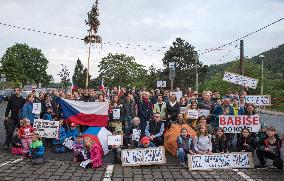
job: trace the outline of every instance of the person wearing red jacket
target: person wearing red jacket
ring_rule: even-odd
[[[21,127],[18,132],[19,137],[21,140],[23,148],[23,154],[24,158],[27,158],[29,153],[30,143],[31,145],[32,141],[31,137],[35,130],[30,124],[30,120],[25,118],[21,121],[22,123]]]

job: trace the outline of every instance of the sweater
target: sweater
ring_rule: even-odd
[[[11,95],[8,101],[7,108],[6,107],[5,117],[9,117],[8,116],[11,110],[11,119],[18,120],[18,115],[20,111],[21,107],[22,108],[26,101],[25,100],[22,96],[19,96],[19,97],[14,94],[12,95]]]
[[[196,136],[194,140],[194,145],[195,151],[212,151],[212,147],[211,136],[210,134],[206,136],[200,135],[202,136]]]

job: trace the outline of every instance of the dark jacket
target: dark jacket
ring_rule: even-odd
[[[239,152],[243,150],[245,150],[247,152],[251,152],[255,150],[256,148],[256,141],[254,137],[250,135],[251,136],[249,136],[246,138],[245,138],[242,136],[238,139],[237,144],[237,151],[239,151]],[[242,145],[245,143],[249,145],[246,146]]]
[[[265,148],[270,148],[271,150],[272,148],[271,153],[278,155],[280,155],[280,149],[282,144],[281,140],[277,134],[275,135],[276,141],[273,145],[270,145],[269,141],[268,136],[260,143],[259,148],[260,150],[264,151]]]
[[[90,102],[89,100],[90,96],[83,96],[79,99],[81,100],[79,101]]]
[[[132,118],[136,116],[136,104],[134,100],[130,100],[130,102],[124,101],[123,104],[124,109],[125,113],[125,116],[130,116]]]
[[[178,136],[176,141],[177,143],[178,149],[181,148],[187,153],[189,152],[189,150],[193,151],[194,153],[194,143],[193,139],[189,136],[188,136],[185,138],[184,138],[180,136]]]
[[[144,100],[140,100],[138,103],[138,116],[141,120],[142,121],[150,121],[151,118],[153,114],[153,106],[151,102],[149,101],[146,103]]]
[[[17,97],[14,93],[13,95],[11,95],[8,101],[7,108],[6,107],[5,117],[8,117],[10,110],[11,112],[11,119],[18,120],[18,115],[20,111],[21,107],[22,108],[26,101],[25,100],[22,96]]]
[[[212,136],[212,152],[214,153],[227,152],[227,141],[226,139],[218,138],[214,136]]]
[[[22,144],[21,140],[17,134],[14,136],[13,136],[12,140],[11,144],[12,142],[12,147],[13,147],[17,148],[22,147]]]
[[[169,102],[167,103],[166,104],[166,115],[167,121],[171,121],[175,122],[177,118],[177,115],[180,111],[180,106],[178,102],[176,102],[176,104],[172,107]],[[167,117],[170,115],[170,118]]]

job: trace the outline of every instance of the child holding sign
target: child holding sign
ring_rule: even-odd
[[[180,136],[177,137],[177,142],[178,148],[177,155],[179,160],[179,164],[185,167],[186,167],[187,155],[188,154],[194,154],[194,145],[193,140],[189,134],[186,128],[182,128],[180,132]]]
[[[85,145],[85,149],[87,152],[87,159],[88,163],[87,167],[97,168],[101,166],[102,164],[102,158],[103,152],[101,148],[89,137],[85,137],[84,140]]]
[[[201,125],[198,130],[197,133],[197,135],[194,140],[194,147],[197,154],[211,154],[212,152],[212,147],[211,136],[208,132],[205,125]]]

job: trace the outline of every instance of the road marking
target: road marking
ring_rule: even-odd
[[[17,159],[13,161],[8,161],[1,164],[0,163],[0,168],[11,163],[12,164],[19,162],[24,159],[22,158],[18,159]]]
[[[248,181],[255,181],[255,180],[251,178],[243,172],[238,169],[231,169],[234,171],[243,178]]]
[[[113,172],[114,166],[115,165],[108,165],[105,172],[103,181],[111,181],[111,177]]]

